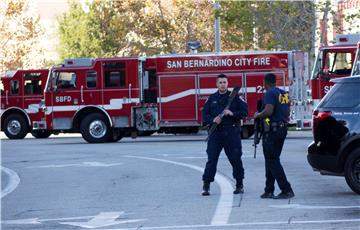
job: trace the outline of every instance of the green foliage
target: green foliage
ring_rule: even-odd
[[[291,2],[277,1],[236,1],[232,2],[224,2],[222,5],[223,24],[226,29],[223,39],[228,39],[228,49],[275,49],[280,48],[284,50],[290,50],[295,49],[307,51],[311,49],[313,38],[312,34],[315,29],[315,12],[314,3],[309,1],[295,1]]]
[[[213,2],[209,0],[146,0],[108,1],[95,0],[87,6],[89,10],[85,12],[79,3],[73,1],[70,6],[70,10],[59,19],[60,45],[61,57],[106,57],[128,55],[149,55],[176,52],[187,52],[186,43],[190,40],[199,40],[202,44],[202,51],[214,51],[214,16],[221,16],[221,42],[222,51],[237,51],[253,49],[275,49],[280,48],[285,50],[296,49],[308,51],[311,47],[315,29],[315,12],[314,3],[310,1],[303,2],[263,1],[222,1],[220,10],[214,11]]]

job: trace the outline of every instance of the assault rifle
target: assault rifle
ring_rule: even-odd
[[[253,144],[254,148],[254,160],[256,157],[256,152],[257,146],[259,143],[261,139],[263,130],[262,125],[261,119],[260,118],[256,118],[254,122],[254,140]],[[263,105],[263,101],[262,100],[258,100],[257,103],[257,112],[261,112],[262,110]]]
[[[223,111],[218,115],[221,119],[225,116],[224,115],[225,110],[229,109],[229,108],[235,97],[236,96],[238,95],[240,88],[241,87],[236,86],[230,94],[225,107]],[[214,131],[215,131],[218,125],[217,123],[213,123],[210,128],[208,132],[208,136],[207,136],[206,140],[207,142]]]

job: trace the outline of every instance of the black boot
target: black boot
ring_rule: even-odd
[[[211,194],[209,193],[210,187],[210,182],[204,182],[203,184],[203,188],[202,195],[204,196],[208,196]]]
[[[276,196],[273,197],[273,199],[289,199],[294,197],[295,195],[293,191],[291,190],[287,192],[282,192]]]
[[[273,192],[264,192],[260,197],[260,198],[265,199],[272,199],[274,196]]]
[[[240,194],[244,193],[243,184],[242,180],[237,180],[236,185],[236,187],[234,191],[233,190],[233,194]]]

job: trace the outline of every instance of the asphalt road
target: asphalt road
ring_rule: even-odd
[[[230,165],[224,153],[219,159],[217,180],[211,185],[211,196],[205,198],[200,195],[202,186],[201,175],[206,162],[204,135],[181,136],[167,135],[158,135],[134,139],[126,138],[117,143],[97,144],[88,144],[78,135],[62,135],[45,139],[27,138],[23,140],[9,140],[2,137],[1,144],[2,164],[1,205],[2,229],[360,229],[360,197],[351,191],[342,177],[320,176],[318,172],[313,172],[306,159],[306,149],[311,139],[311,132],[291,132],[285,144],[281,160],[297,197],[287,200],[263,200],[259,198],[264,186],[264,160],[260,145],[257,159],[253,158],[252,140],[243,140],[243,158],[245,170],[245,193],[241,195],[232,195],[234,183]]]

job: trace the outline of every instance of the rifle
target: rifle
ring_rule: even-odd
[[[256,154],[257,144],[259,144],[260,140],[261,140],[263,128],[262,127],[261,120],[260,118],[256,118],[254,122],[254,140],[253,144],[254,148],[254,159],[256,158]],[[263,101],[262,100],[258,100],[257,103],[257,112],[261,112],[262,110],[263,105]]]
[[[224,116],[224,114],[225,110],[229,109],[229,108],[235,97],[239,93],[240,87],[236,86],[230,94],[226,105],[224,109],[218,116],[222,119]],[[207,135],[206,142],[207,142],[212,134],[216,129],[218,125],[217,123],[213,123],[210,128],[208,132],[208,137]]]

